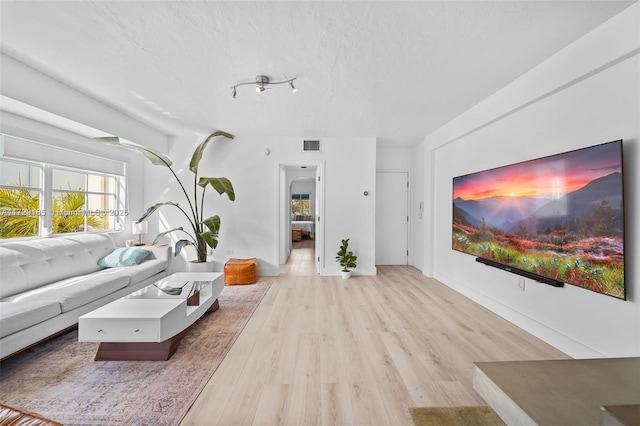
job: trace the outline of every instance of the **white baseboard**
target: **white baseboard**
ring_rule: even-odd
[[[280,275],[280,271],[279,267],[268,267],[260,266],[260,276],[278,276]]]

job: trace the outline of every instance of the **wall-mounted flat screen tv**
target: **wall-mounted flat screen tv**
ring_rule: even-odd
[[[567,283],[625,300],[624,249],[624,203],[622,155],[622,139],[608,143],[453,178],[453,249],[476,256],[477,261],[557,286]]]

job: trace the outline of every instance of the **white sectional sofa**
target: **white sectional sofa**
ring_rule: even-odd
[[[79,316],[152,283],[168,275],[172,257],[170,246],[146,246],[141,248],[151,252],[142,262],[134,266],[105,267],[98,265],[98,261],[116,250],[113,239],[108,234],[76,234],[69,236],[17,241],[0,244],[0,360],[77,324]]]

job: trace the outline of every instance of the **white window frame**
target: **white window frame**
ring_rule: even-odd
[[[74,233],[66,233],[54,234],[57,236],[81,233],[100,233],[121,231],[125,229],[125,222],[128,211],[126,207],[126,198],[124,186],[126,181],[126,176],[52,164],[17,158],[3,157],[0,161],[12,162],[40,168],[40,188],[0,184],[1,188],[16,189],[26,189],[30,191],[40,192],[40,210],[38,228],[38,236],[16,237],[10,239],[25,238],[39,238],[53,235],[52,224],[53,209],[52,200],[54,193],[83,193],[85,197],[85,211],[89,200],[89,195],[101,195],[114,196],[116,208],[108,210],[105,214],[115,217],[114,227],[106,229],[88,230],[86,225],[87,217],[85,213],[85,231]],[[85,190],[77,190],[53,189],[53,170],[64,170],[85,175]],[[90,191],[88,183],[89,175],[94,175],[115,178],[114,192],[108,192]]]
[[[305,215],[308,216],[312,215],[311,210],[311,201],[310,194],[308,193],[292,193],[291,196],[291,204],[292,206],[294,200],[299,200],[303,201],[304,200],[308,201],[309,204],[308,209],[308,213]]]
[[[45,196],[44,183],[44,176],[45,172],[44,167],[41,163],[20,159],[0,158],[0,161],[5,161],[11,163],[24,165],[30,167],[34,167],[40,169],[38,187],[24,185],[20,186],[0,183],[0,188],[12,190],[26,190],[30,192],[35,192],[39,193],[39,203],[38,210],[33,212],[20,212],[10,211],[6,213],[3,210],[2,214],[7,214],[11,215],[24,213],[28,216],[36,215],[40,218],[38,222],[38,227],[36,235],[23,237],[13,237],[9,239],[26,238],[36,238],[43,234],[43,219],[46,215],[46,211],[43,202]]]

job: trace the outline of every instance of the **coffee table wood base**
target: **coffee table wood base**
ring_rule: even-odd
[[[189,327],[171,338],[161,342],[101,342],[94,359],[96,361],[166,361],[175,353],[183,337],[189,329]],[[219,303],[217,298],[208,310],[208,312],[216,312],[219,308]]]

